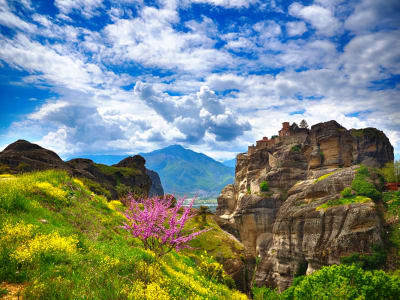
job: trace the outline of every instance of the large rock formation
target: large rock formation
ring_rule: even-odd
[[[103,165],[94,163],[92,160],[79,158],[65,162],[54,152],[37,145],[24,140],[18,140],[5,148],[0,154],[0,173],[15,173],[51,169],[60,169],[65,170],[77,177],[86,178],[96,183],[94,184],[88,183],[90,188],[98,188],[97,183],[101,184],[100,189],[105,188],[108,193],[104,193],[111,198],[116,199],[131,191],[138,195],[148,195],[153,186],[153,192],[159,195],[163,194],[161,183],[157,173],[150,171],[145,168],[145,159],[139,155],[126,158],[117,164],[112,166]],[[154,183],[151,182],[154,177]]]
[[[146,170],[146,174],[149,176],[152,183],[149,193],[149,197],[158,196],[164,196],[164,191],[161,182],[160,178],[157,172],[147,169]]]
[[[317,209],[320,205],[330,200],[340,198],[340,192],[352,182],[359,163],[374,167],[380,166],[393,159],[393,148],[387,138],[381,131],[370,128],[362,130],[347,130],[334,121],[313,125],[311,130],[291,126],[289,132],[272,140],[264,139],[249,147],[249,152],[237,155],[236,175],[234,184],[225,187],[218,199],[217,213],[224,221],[224,229],[237,236],[252,255],[260,257],[260,262],[255,270],[254,283],[284,289],[290,285],[295,274],[303,268],[308,274],[324,265],[339,263],[341,257],[353,252],[370,252],[373,245],[382,244],[382,226],[376,205],[372,201],[334,206],[327,209]],[[260,191],[260,184],[263,180],[269,183],[270,191]]]

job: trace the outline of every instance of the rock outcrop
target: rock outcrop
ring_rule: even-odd
[[[145,166],[145,160],[142,156],[138,155],[126,158],[115,165],[110,166],[94,163],[92,160],[79,158],[70,160],[65,162],[54,152],[37,145],[24,140],[18,140],[5,148],[0,154],[0,173],[16,173],[50,169],[60,169],[65,170],[77,177],[85,178],[99,184],[109,192],[104,194],[110,198],[117,199],[128,192],[132,192],[138,195],[147,196],[151,191],[151,187],[154,186],[153,191],[161,195],[163,194],[160,180],[156,172],[150,171],[151,175],[148,175],[148,171]],[[96,188],[96,184],[89,184],[91,188]],[[151,182],[154,177],[154,183]]]
[[[158,196],[164,196],[164,191],[161,182],[160,178],[157,172],[147,169],[146,170],[146,174],[149,176],[152,183],[151,186],[149,193],[149,197]]]
[[[237,155],[236,175],[234,184],[225,187],[218,199],[217,213],[223,221],[223,228],[236,236],[245,245],[247,252],[260,258],[260,262],[256,268],[254,278],[255,284],[276,287],[282,290],[288,287],[299,270],[310,273],[324,265],[339,263],[341,257],[354,252],[371,252],[373,246],[382,244],[382,226],[376,204],[372,201],[333,206],[324,210],[318,207],[332,199],[340,199],[340,192],[346,187],[350,186],[360,163],[374,167],[382,166],[387,162],[393,160],[393,148],[383,132],[370,128],[359,130],[348,130],[334,121],[313,125],[310,130],[293,126],[285,136],[276,137],[264,144],[260,143],[255,146],[249,146],[249,152]],[[260,184],[263,180],[269,184],[269,191],[260,191]]]
[[[24,172],[36,170],[43,170],[51,168],[63,169],[67,169],[67,167],[61,158],[54,152],[50,150],[42,148],[38,145],[34,144],[24,140],[17,140],[17,141],[7,146],[0,154],[0,162],[2,169],[7,170],[20,172]]]

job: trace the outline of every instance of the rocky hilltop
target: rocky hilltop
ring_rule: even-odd
[[[146,169],[145,164],[145,160],[142,156],[138,155],[124,159],[117,164],[110,166],[94,163],[92,160],[79,158],[70,160],[65,162],[54,152],[37,145],[24,140],[18,140],[5,148],[0,154],[0,173],[15,173],[51,169],[62,169],[67,171],[77,177],[85,178],[87,184],[93,191],[114,199],[118,198],[124,195],[128,192],[132,192],[138,195],[163,195],[163,191],[160,180],[156,172]]]
[[[234,184],[225,186],[219,197],[217,212],[225,229],[236,236],[240,240],[251,255],[259,257],[259,262],[254,272],[254,280],[257,285],[265,285],[283,290],[291,284],[294,276],[300,272],[309,274],[322,266],[341,262],[340,258],[354,252],[368,253],[372,251],[373,246],[383,244],[382,223],[377,204],[368,198],[345,205],[333,204],[341,197],[340,192],[351,185],[360,164],[372,167],[380,167],[394,159],[392,146],[383,132],[373,128],[347,130],[335,121],[330,121],[312,126],[310,130],[306,128],[300,128],[295,124],[284,123],[279,135],[269,139],[265,137],[254,145],[250,146],[247,153],[238,154],[237,159]],[[371,182],[379,184],[372,176]],[[266,187],[262,188],[263,181]]]

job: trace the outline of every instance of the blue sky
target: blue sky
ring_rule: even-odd
[[[373,0],[348,1],[336,0],[297,1],[225,0],[138,0],[106,1],[100,0],[12,1],[0,0],[0,149],[17,139],[24,138],[56,151],[64,157],[86,154],[116,154],[146,152],[172,144],[178,143],[221,160],[229,159],[263,136],[276,134],[283,121],[298,122],[305,118],[309,125],[334,119],[347,128],[375,127],[384,131],[394,145],[396,157],[400,154],[400,2],[396,0],[377,1]]]

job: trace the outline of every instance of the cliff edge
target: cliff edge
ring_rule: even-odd
[[[254,145],[250,146],[247,153],[238,154],[237,159],[234,184],[225,187],[218,198],[217,214],[224,220],[224,229],[235,235],[245,246],[248,253],[259,258],[259,263],[255,269],[254,280],[257,285],[265,285],[283,290],[291,284],[294,276],[300,273],[308,274],[325,265],[340,263],[340,258],[353,252],[370,253],[374,246],[383,245],[382,231],[383,226],[376,203],[371,198],[351,196],[358,201],[344,204],[340,202],[341,192],[347,187],[351,186],[361,164],[371,167],[380,167],[394,158],[392,145],[383,132],[373,128],[347,130],[335,121],[330,121],[312,126],[310,130],[306,128],[300,128],[295,124],[284,123],[279,135],[269,139],[265,137]],[[376,186],[380,184],[378,179],[373,174],[365,180]]]

